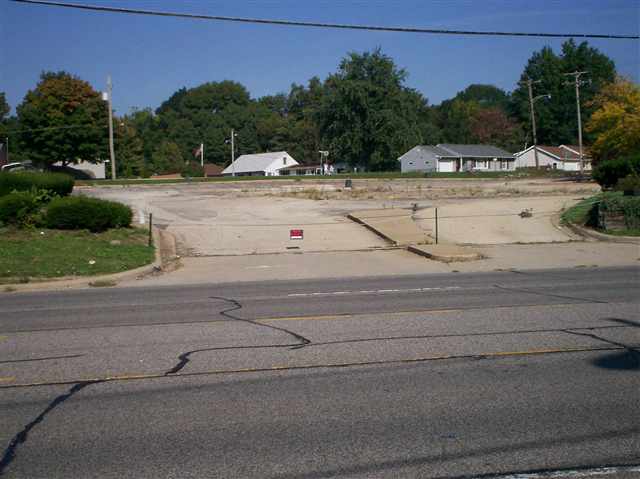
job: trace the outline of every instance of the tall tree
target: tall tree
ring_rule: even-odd
[[[183,157],[188,158],[195,147],[201,143],[205,144],[206,161],[224,164],[230,160],[230,146],[224,142],[229,137],[232,127],[238,134],[237,153],[254,152],[258,149],[258,140],[250,96],[245,87],[238,83],[230,81],[206,83],[195,88],[179,90],[157,109],[159,127],[165,137],[179,147]]]
[[[595,109],[585,129],[594,135],[595,140],[590,149],[595,161],[610,159],[627,156],[633,154],[640,155],[640,87],[632,82],[622,78],[617,78],[615,82],[604,86],[589,106]]]
[[[114,138],[115,154],[117,160],[116,164],[118,169],[117,177],[142,177],[147,176],[146,164],[144,154],[144,142],[141,136],[136,129],[135,124],[129,116],[125,116],[121,118],[115,118]]]
[[[367,52],[362,54],[352,53],[342,60],[337,73],[329,76],[325,82],[325,93],[319,114],[321,130],[325,144],[334,159],[346,161],[352,165],[361,165],[373,170],[397,169],[396,158],[421,141],[420,121],[420,111],[427,106],[426,101],[417,91],[407,88],[404,84],[407,75],[405,70],[397,68],[392,59],[377,49],[371,53]]]
[[[542,94],[551,94],[551,100],[547,102],[536,102],[535,108],[538,142],[554,144],[575,144],[577,140],[577,118],[575,90],[569,83],[570,78],[563,74],[575,71],[589,72],[583,77],[591,82],[582,86],[580,91],[583,123],[587,123],[594,109],[588,106],[602,86],[613,81],[616,73],[614,62],[596,49],[583,42],[578,45],[571,39],[563,43],[561,53],[557,56],[550,47],[545,47],[531,56],[521,76],[521,80],[530,79],[541,82],[534,85],[534,96]],[[512,108],[515,115],[523,124],[530,124],[530,111],[527,87],[521,83],[512,94]],[[584,138],[588,142],[594,138],[590,134]]]
[[[17,115],[20,126],[20,135],[25,156],[38,164],[46,167],[56,162],[61,162],[65,165],[76,163],[81,160],[96,163],[107,157],[107,108],[100,95],[89,83],[67,72],[43,72],[38,85],[27,93],[23,101],[17,108]]]
[[[520,151],[523,147],[524,139],[524,134],[520,125],[514,120],[508,117],[506,113],[501,109],[496,107],[478,109],[472,116],[470,120],[470,128],[471,142],[476,143],[489,144],[500,147],[512,152]]]

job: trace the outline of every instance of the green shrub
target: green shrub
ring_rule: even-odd
[[[594,167],[592,175],[595,181],[596,181],[604,188],[610,188],[615,186],[619,180],[633,174],[640,174],[640,153],[628,157],[602,161]]]
[[[55,199],[49,205],[44,219],[47,227],[59,229],[85,229],[95,232],[104,231],[111,228],[124,227],[129,227],[132,220],[132,212],[129,207],[120,203],[93,198],[80,196]]]
[[[616,185],[615,189],[618,191],[640,191],[640,176],[633,174],[619,180]]]
[[[5,224],[12,224],[21,227],[36,226],[42,223],[42,217],[41,212],[43,205],[47,203],[51,198],[48,192],[39,190],[33,190],[31,191],[17,191],[4,196],[0,197],[0,223]]]
[[[602,200],[600,208],[604,211],[611,214],[623,214],[625,225],[627,229],[640,229],[640,197],[634,196],[622,196],[613,194],[609,194]]]
[[[6,195],[14,191],[28,191],[33,189],[42,190],[46,190],[61,196],[67,196],[72,192],[74,184],[74,180],[71,176],[60,173],[46,173],[26,171],[19,171],[17,172],[4,172],[0,173],[0,196]]]
[[[194,162],[189,162],[183,166],[181,170],[181,176],[186,178],[189,177],[204,177],[204,168],[198,164]]]

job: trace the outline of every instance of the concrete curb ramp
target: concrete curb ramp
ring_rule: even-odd
[[[359,211],[349,214],[348,218],[363,225],[392,244],[399,246],[407,246],[413,244],[425,244],[432,243],[426,232],[419,228],[412,218],[412,212],[410,209],[388,208],[390,209],[368,210]]]
[[[408,251],[433,260],[444,262],[472,261],[484,258],[482,254],[471,248],[448,244],[433,244],[431,239],[415,222],[412,217],[412,209],[382,209],[380,210],[368,210],[355,212],[348,215],[349,218],[363,225],[388,241],[395,245],[406,247]]]

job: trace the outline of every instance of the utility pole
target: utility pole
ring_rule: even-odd
[[[234,153],[235,145],[235,134],[234,129],[231,129],[231,160],[232,172],[232,176],[235,176],[235,167],[234,163],[235,159],[235,151]]]
[[[575,71],[570,73],[565,73],[564,76],[570,76],[574,77],[573,82],[566,82],[565,85],[575,85],[576,98],[577,112],[578,128],[579,150],[579,154],[580,176],[582,177],[584,174],[584,167],[583,152],[582,135],[581,116],[580,97],[579,88],[584,84],[589,83],[580,79],[581,76],[589,72],[583,71]]]
[[[111,172],[112,180],[116,180],[116,170],[115,157],[113,135],[113,126],[112,93],[112,86],[111,77],[110,74],[107,78],[107,91],[108,109],[109,131],[109,148],[111,167]]]
[[[528,92],[530,107],[531,120],[532,124],[533,140],[535,163],[536,170],[539,168],[539,162],[537,146],[537,142],[536,127],[534,105],[534,101],[532,88],[533,84],[541,83],[541,80],[534,81],[530,78],[525,81],[518,82],[521,84],[526,84],[528,88]]]

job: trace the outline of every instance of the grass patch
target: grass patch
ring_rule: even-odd
[[[69,276],[88,276],[121,272],[151,263],[154,259],[154,248],[147,245],[148,234],[146,230],[131,228],[114,229],[101,233],[91,233],[85,230],[77,231],[69,231],[42,229],[31,229],[1,228],[0,233],[0,282],[5,283],[27,282],[31,280]]]
[[[561,216],[561,220],[563,224],[573,223],[583,227],[587,221],[591,207],[602,199],[603,193],[601,193],[594,196],[584,199],[575,205],[564,211]]]

